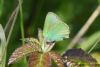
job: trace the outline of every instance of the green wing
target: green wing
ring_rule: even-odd
[[[46,17],[45,24],[44,23],[43,35],[45,39],[46,37],[46,40],[50,42],[53,41],[59,41],[65,39],[63,38],[68,38],[69,36],[69,32],[70,34],[69,29],[69,28],[67,24],[66,24],[57,17],[57,15],[51,12],[49,12]]]

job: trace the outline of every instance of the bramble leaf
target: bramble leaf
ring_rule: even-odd
[[[50,51],[49,54],[52,60],[53,59],[55,61],[58,67],[64,67],[64,62],[63,64],[62,57],[60,55],[53,51]]]
[[[35,51],[39,51],[40,47],[39,49],[39,45],[27,43],[27,44],[24,45],[16,49],[12,54],[9,60],[8,65],[13,63],[17,61],[17,60],[30,53]]]
[[[74,67],[76,65],[78,67],[80,67],[82,65],[83,67],[83,65],[88,67],[88,66],[92,67],[96,67],[95,66],[97,63],[97,61],[90,55],[81,49],[71,49],[69,50],[62,56],[64,60],[65,65],[69,67]]]
[[[50,67],[51,65],[51,59],[48,53],[43,53],[33,52],[31,56],[29,58],[29,67]]]

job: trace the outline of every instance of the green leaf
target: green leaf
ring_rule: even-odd
[[[88,49],[92,46],[93,46],[96,41],[100,38],[100,31],[96,32],[89,37],[84,40],[84,41],[79,44],[78,48],[82,48],[83,50],[87,50]]]
[[[5,67],[6,61],[6,47],[7,47],[5,34],[2,26],[1,25],[0,23],[0,67]]]
[[[63,64],[62,57],[60,55],[55,52],[51,51],[50,53],[49,51],[49,54],[52,60],[53,59],[55,61],[58,67],[64,67],[64,62]]]
[[[45,54],[41,53],[36,52],[32,53],[32,54],[29,58],[29,67],[50,67],[51,65],[51,59],[48,53],[43,53]]]
[[[28,43],[18,48],[13,52],[9,60],[8,64],[11,64],[17,61],[19,59],[32,52],[34,52],[34,51],[39,51],[38,49],[40,48],[37,46],[37,44],[30,44],[30,43]],[[36,46],[35,46],[36,45]]]

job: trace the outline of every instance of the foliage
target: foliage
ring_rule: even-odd
[[[8,43],[7,46],[7,52],[6,67],[7,67],[8,60],[13,51],[20,46],[22,46],[22,41],[24,36],[26,38],[30,37],[34,37],[33,36],[37,38],[37,29],[39,28],[43,28],[44,21],[45,17],[46,14],[51,11],[55,13],[60,16],[61,20],[68,24],[71,32],[70,33],[69,39],[62,41],[60,41],[55,44],[58,44],[54,46],[52,50],[53,50],[61,55],[66,51],[68,50],[67,47],[68,45],[80,29],[85,23],[90,16],[95,10],[95,9],[99,4],[100,0],[96,1],[98,0],[74,0],[76,1],[70,0],[28,0],[23,0],[23,1],[19,6],[19,1],[17,0],[10,0],[4,1],[6,0],[0,0],[0,23],[4,29],[6,40],[7,38],[7,42],[5,40],[5,43]],[[85,32],[85,35],[83,35],[74,48],[81,48],[85,50],[87,53],[91,48],[94,44],[95,44],[98,39],[99,41],[100,27],[100,16],[98,16],[89,28],[87,32]],[[92,55],[99,63],[100,48],[99,46],[100,42],[93,48],[93,49],[90,55],[92,54]],[[22,59],[19,62],[9,65],[9,67],[27,67],[27,62],[28,64],[26,57]],[[8,23],[8,21],[12,13],[13,12],[15,12],[14,13],[10,21],[10,23]],[[2,45],[0,40],[0,46]],[[56,67],[54,64],[52,67]],[[9,37],[9,33],[10,31],[10,35]],[[14,9],[16,11],[13,11]],[[40,53],[39,56],[41,56]],[[20,10],[18,9],[21,8]],[[1,35],[1,31],[0,33]],[[1,54],[0,56],[1,58]],[[37,56],[36,58],[38,58]],[[18,13],[19,12],[21,13]],[[5,66],[5,63],[4,64]]]
[[[31,67],[49,67],[53,64],[51,64],[51,59],[55,61],[59,67],[64,67],[63,60],[62,62],[62,57],[55,52],[52,52],[51,50],[55,44],[56,41],[59,41],[65,39],[63,38],[68,38],[69,36],[69,29],[68,25],[63,22],[59,19],[57,15],[51,12],[49,12],[46,17],[43,31],[39,29],[38,38],[39,39],[31,38],[27,38],[23,40],[22,38],[22,40],[27,42],[27,44],[23,46],[20,47],[13,52],[8,62],[8,65],[13,63],[17,61],[15,60],[17,60],[23,57],[24,56],[28,55],[28,54],[32,53],[32,54],[29,58],[29,62],[28,66]],[[60,24],[61,28],[59,26]]]
[[[0,25],[0,67],[5,67],[6,63],[6,50],[7,46],[6,41],[5,34],[1,24]]]

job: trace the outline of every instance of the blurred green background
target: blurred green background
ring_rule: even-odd
[[[68,45],[71,41],[73,38],[85,23],[90,16],[99,4],[97,0],[23,0],[22,8],[23,12],[24,30],[25,37],[37,37],[38,29],[39,28],[43,28],[45,17],[48,12],[53,12],[57,14],[63,21],[69,25],[70,29],[70,38],[60,42],[57,42],[53,49],[54,50],[60,53],[62,53],[66,50]],[[82,48],[87,51],[89,50],[97,40],[98,37],[100,37],[100,15],[99,15],[90,27],[89,29],[81,39],[78,43],[76,47],[81,48]],[[0,0],[0,25],[1,23],[4,29],[6,25],[9,18],[11,14],[18,4],[18,0]],[[16,22],[14,26],[13,31],[11,35],[11,36],[7,49],[7,61],[9,57],[15,49],[22,45],[21,42],[21,36],[20,21],[19,14],[16,21]],[[97,59],[99,58],[100,60],[100,43],[98,43],[98,45],[93,49],[92,54]],[[25,63],[20,61],[19,62],[9,66],[10,67],[25,67]],[[7,35],[8,33],[9,32],[5,33]]]

